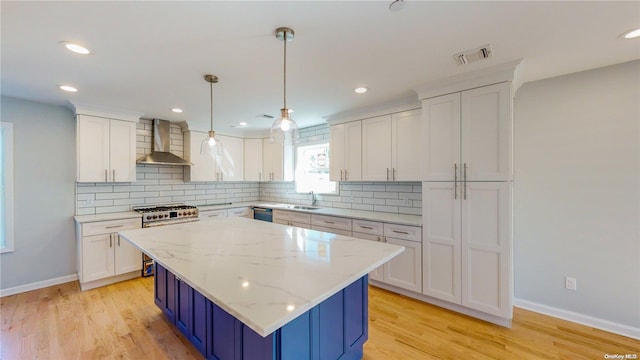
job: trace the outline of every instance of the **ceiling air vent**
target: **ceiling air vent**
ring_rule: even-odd
[[[473,49],[454,54],[453,57],[457,65],[463,65],[492,57],[492,51],[491,46],[492,45],[489,44]]]

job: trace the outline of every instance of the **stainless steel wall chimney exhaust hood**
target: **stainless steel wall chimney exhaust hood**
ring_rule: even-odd
[[[185,166],[193,166],[191,162],[185,160],[174,154],[170,153],[170,122],[166,120],[154,119],[153,122],[153,146],[151,154],[148,154],[136,160],[136,164],[174,165]]]

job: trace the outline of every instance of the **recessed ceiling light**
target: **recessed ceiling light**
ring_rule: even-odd
[[[623,34],[622,37],[625,39],[631,39],[635,38],[640,37],[640,28],[636,28],[638,29],[631,30]]]
[[[60,42],[60,44],[70,51],[71,51],[78,54],[86,55],[91,53],[91,50],[83,46],[76,43],[65,41]]]
[[[239,126],[244,127],[248,125],[248,123],[246,122],[241,122],[240,121]]]
[[[78,91],[77,88],[67,85],[60,85],[59,88],[64,91],[69,92],[76,92]]]
[[[366,93],[368,90],[368,88],[364,87],[357,87],[359,88],[355,88],[354,91],[355,93],[360,94]]]
[[[175,113],[182,113],[183,111],[182,109],[178,108],[172,108],[171,111]]]

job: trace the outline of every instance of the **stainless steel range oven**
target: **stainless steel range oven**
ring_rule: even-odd
[[[194,206],[182,204],[170,204],[164,205],[143,206],[133,207],[132,210],[142,214],[142,227],[144,228],[169,225],[189,222],[198,221],[198,209]],[[152,259],[143,253],[142,256],[142,276],[152,276],[154,267]]]

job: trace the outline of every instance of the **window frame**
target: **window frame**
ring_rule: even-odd
[[[1,180],[2,201],[0,215],[4,217],[4,229],[0,229],[3,233],[4,241],[4,246],[0,245],[0,253],[13,252],[15,248],[14,237],[14,201],[13,197],[14,193],[14,150],[13,145],[14,141],[14,130],[13,123],[4,122],[0,122],[1,133],[0,134],[0,143],[2,147],[2,159],[0,159],[0,166],[2,166]]]
[[[306,147],[316,146],[324,144],[327,144],[327,148],[329,149],[329,156],[331,151],[330,146],[330,142],[327,138],[327,140],[319,140],[307,142],[300,144],[296,144],[294,148],[294,183],[295,181],[294,189],[297,194],[309,194],[309,191],[299,191],[298,186],[298,156],[299,148]],[[329,180],[330,182],[335,184],[335,192],[317,192],[313,190],[314,194],[323,195],[334,195],[336,196],[340,194],[340,187],[338,182]]]

